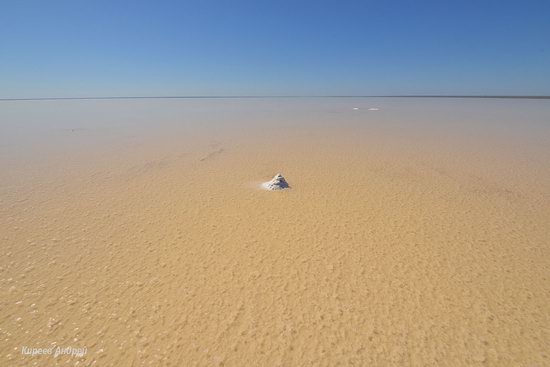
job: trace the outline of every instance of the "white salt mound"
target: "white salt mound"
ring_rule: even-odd
[[[274,176],[272,180],[269,181],[262,184],[262,187],[267,190],[280,190],[284,189],[289,188],[289,186],[287,182],[283,176],[279,173]]]

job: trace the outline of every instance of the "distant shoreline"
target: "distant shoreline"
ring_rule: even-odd
[[[0,102],[19,101],[45,101],[68,100],[119,100],[142,99],[264,99],[287,98],[438,98],[461,99],[550,99],[550,96],[523,96],[501,95],[326,95],[314,96],[316,95],[306,96],[281,95],[275,96],[249,96],[245,95],[239,96],[227,96],[222,95],[218,96],[108,96],[78,97],[47,97],[25,98],[0,98]]]

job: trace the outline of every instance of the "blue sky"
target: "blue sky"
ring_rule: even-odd
[[[161,95],[328,95],[403,94],[550,94],[550,1],[465,0],[411,1],[261,1],[118,1],[82,0],[56,1],[6,0],[0,2],[0,98],[68,96]]]

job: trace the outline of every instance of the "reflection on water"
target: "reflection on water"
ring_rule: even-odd
[[[167,141],[184,144],[191,143],[200,137],[206,140],[246,139],[257,134],[271,134],[284,139],[286,134],[314,134],[320,131],[347,132],[354,134],[383,134],[402,137],[406,140],[423,139],[434,142],[462,138],[464,143],[476,141],[481,145],[497,142],[506,143],[522,151],[536,149],[550,144],[550,100],[500,99],[418,99],[396,98],[267,98],[263,99],[172,99],[20,101],[0,102],[0,163],[5,173],[21,164],[32,165],[50,158],[62,162],[72,156],[76,157],[84,152],[121,150],[139,144]]]

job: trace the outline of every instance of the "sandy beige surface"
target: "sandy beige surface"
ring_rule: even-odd
[[[284,129],[273,126],[248,132],[236,130],[226,134],[172,134],[94,149],[85,144],[89,131],[70,131],[64,139],[83,139],[69,155],[63,149],[24,165],[5,158],[0,197],[0,365],[7,366],[408,366],[550,366],[550,174],[548,163],[550,149],[543,145],[529,144],[513,135],[470,135],[462,137],[434,130],[408,131],[370,124],[357,125],[352,117],[348,124]],[[43,348],[53,346],[87,347],[84,357],[23,356],[22,346]],[[279,192],[260,191],[256,186],[281,171],[293,188]]]

